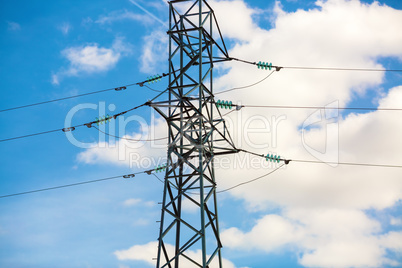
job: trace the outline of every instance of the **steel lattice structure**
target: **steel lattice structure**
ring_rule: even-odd
[[[169,142],[167,155],[168,159],[165,176],[157,261],[157,268],[164,267],[173,267],[177,268],[186,263],[192,265],[205,268],[214,263],[214,266],[222,267],[221,249],[222,245],[220,240],[219,231],[214,163],[215,156],[238,153],[226,129],[225,123],[214,101],[213,88],[213,71],[214,63],[228,60],[229,56],[221,35],[217,21],[213,11],[205,0],[189,1],[178,0],[169,2],[170,24],[168,33],[169,37],[169,81],[168,88],[169,96],[168,100],[158,100],[163,94],[154,99],[151,105],[166,121],[168,126]],[[218,32],[218,39],[213,39],[212,31]],[[196,213],[187,213],[188,209],[196,211]],[[187,210],[183,211],[185,205]]]

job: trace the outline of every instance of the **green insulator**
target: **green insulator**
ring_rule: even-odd
[[[271,154],[272,155],[268,154],[267,155],[265,158],[266,158],[266,161],[275,162],[279,163],[280,161],[280,156],[275,155]]]
[[[271,70],[272,68],[272,63],[270,63],[266,62],[268,63],[262,62],[261,61],[257,64],[258,68],[259,69],[263,69],[267,70],[267,69]]]
[[[107,114],[106,118],[105,119],[105,124],[108,122],[110,122],[112,117]]]
[[[155,170],[156,173],[161,172],[166,170],[166,166],[158,166]]]
[[[218,100],[216,103],[216,105],[218,108],[231,109],[233,108],[233,104],[232,101],[224,101]]]
[[[158,81],[161,81],[162,77],[162,75],[161,77],[158,73],[158,75],[151,76],[147,78],[147,80],[148,84],[160,82]]]

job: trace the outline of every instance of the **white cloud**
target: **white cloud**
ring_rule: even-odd
[[[148,244],[140,245],[136,245],[126,250],[119,250],[114,252],[114,254],[118,260],[132,260],[141,261],[145,262],[151,266],[153,266],[156,264],[154,259],[157,255],[158,242],[149,242]],[[201,251],[192,251],[190,250],[186,252],[187,256],[196,260],[199,260],[201,257]],[[181,258],[180,263],[180,268],[187,268],[194,267],[193,263],[184,258]],[[222,260],[224,268],[234,268],[235,266],[228,260],[224,259]],[[172,256],[174,252],[174,246],[169,244],[165,244],[166,249],[169,255]],[[209,268],[214,268],[218,267],[217,262],[212,262]]]
[[[240,230],[236,228],[229,228],[222,233],[222,242],[230,248],[236,248],[246,250],[254,250],[256,249],[268,252],[279,250],[283,246],[296,241],[302,234],[301,232],[285,219],[277,215],[268,215],[258,221],[254,228],[249,233],[244,233]]]
[[[123,205],[126,206],[130,207],[131,206],[135,206],[141,203],[142,201],[141,199],[133,198],[129,199],[128,199],[123,202]]]
[[[259,11],[249,8],[245,2],[241,1],[213,1],[209,4],[215,11],[219,26],[224,38],[233,38],[245,42],[253,40],[254,36],[260,33],[261,31],[255,23],[251,17]],[[243,14],[240,16],[236,16],[232,15],[228,16],[228,14]]]
[[[54,85],[59,85],[60,83],[59,79],[59,75],[55,74],[52,74],[51,79],[51,83]]]
[[[284,249],[293,250],[300,257],[299,263],[307,267],[378,267],[397,262],[387,258],[387,251],[400,252],[398,242],[399,234],[390,232],[384,235],[380,221],[370,218],[364,213],[365,209],[382,209],[394,206],[402,197],[401,173],[399,169],[340,166],[334,168],[324,165],[291,162],[286,168],[254,183],[233,189],[230,193],[237,198],[242,198],[251,209],[265,209],[276,205],[284,210],[280,215],[268,215],[259,220],[250,232],[231,227],[223,233],[224,245],[239,249],[255,249],[268,252]],[[402,54],[402,36],[397,34],[402,26],[401,12],[375,3],[370,5],[352,1],[337,0],[320,3],[320,8],[290,13],[284,12],[277,4],[275,26],[270,30],[257,29],[249,22],[247,29],[231,35],[240,41],[230,52],[231,56],[256,61],[272,61],[274,65],[291,66],[309,66],[383,68],[376,60],[387,55],[400,58]],[[283,69],[265,82],[249,89],[234,91],[218,97],[255,105],[268,105],[323,106],[334,101],[339,101],[340,106],[346,106],[351,100],[380,85],[384,80],[384,73],[326,72],[296,71]],[[374,111],[366,114],[354,113],[339,119],[339,158],[344,162],[399,164],[400,160],[402,126],[397,113]],[[249,142],[269,144],[264,153],[277,152],[285,158],[316,160],[302,147],[300,129],[303,122],[315,110],[296,110],[249,109],[244,108],[241,113],[231,114],[231,131],[237,146],[261,153],[265,150],[257,149]],[[226,89],[254,83],[268,74],[250,66],[231,62],[227,64],[229,72],[217,80],[218,88]],[[216,170],[219,188],[224,189],[268,172],[249,168],[237,169]],[[277,125],[276,132],[249,135],[250,141],[245,140],[244,125],[257,115],[265,117],[272,127],[274,120],[282,115],[288,118]],[[386,93],[378,91],[379,107],[399,107],[402,102],[402,87],[394,87]],[[327,135],[325,125],[306,131],[306,141],[316,149],[325,144]],[[232,16],[246,22],[247,18],[238,18],[244,14],[249,17],[253,10],[245,10]],[[224,20],[225,11],[212,4],[220,21]],[[264,123],[255,121],[253,127],[264,127]],[[246,36],[249,31],[253,36]]]
[[[130,207],[140,205],[140,204],[144,206],[151,207],[155,205],[156,204],[152,201],[143,201],[142,199],[136,198],[132,198],[125,200],[123,203],[124,206]]]
[[[83,18],[81,22],[81,24],[82,26],[87,28],[92,25],[93,21],[92,18],[88,17],[87,18]]]
[[[135,220],[133,225],[136,226],[149,226],[150,222],[148,219],[140,218],[139,218]]]
[[[71,26],[70,23],[66,22],[58,26],[58,29],[64,34],[62,35],[67,35],[70,31],[71,30]]]
[[[77,158],[79,162],[90,164],[105,163],[129,166],[137,170],[143,170],[152,169],[159,165],[166,163],[166,157],[167,139],[155,141],[136,141],[139,140],[151,140],[166,137],[165,123],[160,119],[153,121],[150,126],[147,123],[144,118],[137,115],[133,115],[126,118],[124,122],[119,122],[120,130],[118,136],[122,137],[121,139],[104,142],[103,141],[93,144],[92,148],[86,150],[80,153]],[[130,122],[138,122],[141,127],[138,133],[128,134],[124,135],[125,131],[124,125]]]
[[[401,169],[348,166],[339,166],[335,168],[325,165],[290,162],[289,166],[259,181],[236,188],[229,192],[235,198],[244,200],[246,205],[253,209],[281,208],[282,212],[277,215],[270,214],[259,219],[253,228],[247,231],[236,228],[229,228],[223,232],[222,238],[225,246],[234,249],[250,249],[262,252],[273,252],[284,249],[291,250],[299,257],[299,263],[307,267],[378,267],[389,264],[398,265],[398,260],[389,259],[388,252],[401,252],[400,233],[386,231],[378,219],[366,216],[365,209],[380,210],[394,206],[402,197]],[[401,12],[377,3],[363,4],[358,1],[333,0],[319,3],[317,8],[289,13],[276,6],[274,28],[269,30],[258,28],[250,17],[257,12],[240,1],[214,1],[210,3],[217,15],[224,37],[228,36],[234,39],[237,43],[230,52],[231,56],[254,61],[269,61],[281,66],[312,66],[358,68],[383,68],[379,61],[383,56],[402,58],[402,35],[398,34],[402,27]],[[386,78],[382,72],[342,72],[290,70],[285,68],[262,83],[251,88],[231,92],[218,97],[251,105],[323,106],[338,100],[342,107],[371,91],[376,95],[380,108],[400,107],[402,100],[402,85],[384,91],[378,89]],[[315,160],[302,145],[300,126],[315,110],[285,110],[244,108],[240,112],[231,114],[227,122],[236,146],[261,153],[277,152],[285,158]],[[375,111],[367,113],[354,113],[338,118],[339,134],[339,157],[342,162],[400,164],[402,126],[399,113],[394,112]],[[228,73],[216,80],[215,89],[226,89],[254,83],[269,74],[252,66],[232,61],[223,65]],[[217,169],[218,189],[224,189],[266,173],[270,171],[253,168],[232,168]],[[156,36],[145,38],[143,61],[143,72],[155,71],[155,63],[161,54],[166,54],[164,42],[165,34],[161,32]],[[317,149],[326,142],[326,130],[324,125],[306,131],[306,143]],[[84,152],[94,163],[104,161],[116,162],[116,154],[108,156],[102,152],[88,151]],[[270,127],[266,133],[245,135],[244,130],[248,123],[255,128],[265,127],[262,117]],[[241,23],[237,32],[232,29],[229,22],[235,19]],[[146,148],[144,154],[151,157],[155,153]],[[256,148],[255,144],[266,145],[263,149]],[[287,119],[273,123],[282,116]],[[391,219],[396,226],[399,221]],[[138,250],[145,250],[145,246],[141,246]],[[232,16],[227,16],[230,9]]]
[[[119,59],[120,58],[120,54],[112,49],[104,48],[99,48],[99,44],[93,44],[83,47],[74,47],[66,49],[62,52],[62,55],[69,60],[72,66],[71,72],[76,73],[82,71],[89,72],[93,72],[104,71],[109,69],[114,66]]]
[[[20,24],[16,23],[17,22],[7,21],[8,29],[10,31],[17,31],[21,30],[21,28]]]
[[[236,228],[227,229],[222,234],[222,241],[227,247],[250,251],[257,250],[267,252],[279,251],[287,246],[299,252],[300,264],[307,267],[377,267],[396,262],[385,258],[386,250],[401,250],[400,233],[392,232],[383,235],[379,234],[380,230],[379,223],[367,217],[363,212],[355,210],[296,210],[287,211],[286,216],[268,215],[258,221],[251,231],[244,232]]]
[[[397,218],[391,217],[390,222],[390,224],[394,226],[398,226],[402,225],[402,220],[401,218]]]
[[[401,252],[402,250],[402,232],[390,232],[387,234],[382,236],[381,239],[381,244],[386,248],[392,249],[396,251]]]
[[[235,46],[230,55],[257,61],[272,58],[273,64],[319,66],[360,66],[375,67],[379,64],[371,60],[395,49],[394,56],[402,55],[402,47],[394,44],[402,44],[402,37],[396,41],[393,37],[383,38],[381,31],[377,26],[370,32],[358,22],[354,25],[351,15],[339,17],[339,8],[353,8],[355,16],[368,21],[371,13],[382,13],[385,21],[374,21],[385,27],[389,24],[394,24],[389,31],[397,32],[402,23],[397,17],[401,12],[376,5],[357,5],[355,1],[337,1],[338,5],[336,11],[331,11],[332,1],[329,7],[307,11],[279,14],[275,29],[257,34],[247,43]],[[293,162],[285,171],[274,174],[278,179],[271,183],[262,181],[256,184],[239,188],[232,192],[237,196],[241,196],[254,206],[261,205],[268,201],[285,206],[301,205],[314,207],[319,206],[351,207],[363,209],[372,207],[381,208],[392,206],[400,196],[399,169],[372,169],[342,166],[336,169],[321,165],[300,164]],[[345,106],[354,96],[353,91],[357,89],[362,92],[383,82],[383,73],[321,72],[297,71],[283,69],[265,82],[250,89],[235,91],[218,97],[229,98],[233,101],[241,100],[244,104],[267,105],[315,105],[322,106],[339,99],[340,106]],[[348,162],[385,163],[397,164],[402,144],[398,137],[402,132],[400,124],[396,124],[399,114],[378,111],[366,114],[353,114],[339,121],[340,140],[339,147],[340,160]],[[288,118],[277,125],[275,144],[270,140],[275,136],[273,132],[262,135],[250,135],[250,140],[256,143],[263,141],[270,146],[265,150],[277,152],[287,158],[312,159],[302,146],[299,127],[314,110],[298,110],[246,109],[237,114],[232,114],[232,134],[237,145],[256,150],[244,138],[242,127],[251,119],[257,115],[265,117],[270,123],[282,115]],[[230,70],[228,74],[218,79],[216,88],[226,89],[232,87],[251,84],[268,74],[251,66],[230,62]],[[239,178],[235,181],[222,181],[222,189],[233,185],[243,177],[257,177],[265,172],[256,170],[225,170],[217,173],[224,177]],[[337,28],[360,27],[362,38],[371,39],[364,49],[356,49],[337,48],[346,45],[358,47],[355,43],[361,43],[360,37],[347,35],[346,42]],[[401,88],[393,88],[380,102],[380,107],[399,107],[401,102]],[[326,133],[324,128],[307,131],[307,137],[315,146],[321,139],[325,142]],[[323,44],[329,32],[331,37],[334,31],[340,41]],[[370,45],[381,41],[390,49],[383,53],[378,51],[376,45]],[[299,23],[308,24],[301,30]],[[223,10],[216,9],[217,16]],[[384,178],[381,182],[378,177]]]
[[[111,48],[100,47],[98,43],[88,44],[84,46],[70,47],[65,49],[61,52],[62,56],[69,61],[69,67],[66,69],[64,68],[52,75],[52,84],[58,84],[62,78],[70,76],[76,76],[80,75],[107,71],[111,69],[115,66],[122,56],[130,55],[131,51],[131,44],[125,43],[123,38],[116,38]]]
[[[168,37],[164,31],[158,30],[149,35],[144,38],[144,42],[142,50],[142,54],[140,59],[141,61],[141,66],[140,71],[146,73],[154,73],[163,69],[160,65],[165,66],[167,61],[168,55]]]

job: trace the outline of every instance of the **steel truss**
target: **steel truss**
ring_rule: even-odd
[[[183,265],[206,268],[213,263],[215,267],[222,267],[221,246],[219,231],[214,163],[215,156],[230,154],[238,152],[226,128],[225,122],[215,104],[213,92],[213,71],[214,63],[228,60],[229,56],[221,35],[217,21],[213,11],[205,0],[189,1],[178,0],[169,2],[170,21],[169,26],[169,81],[168,88],[169,98],[164,100],[152,101],[150,105],[167,121],[169,135],[168,160],[164,182],[164,188],[157,260],[157,268],[166,267],[177,268]],[[218,32],[218,39],[213,39],[212,31]],[[155,99],[164,97],[163,93]]]

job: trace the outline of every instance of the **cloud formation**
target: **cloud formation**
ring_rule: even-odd
[[[234,250],[255,250],[264,254],[285,250],[293,252],[301,265],[308,267],[376,267],[401,264],[390,252],[398,254],[402,251],[400,231],[389,231],[387,225],[400,226],[400,219],[395,215],[386,215],[385,219],[374,218],[367,211],[380,211],[397,206],[402,198],[401,169],[346,166],[333,167],[323,164],[310,164],[291,162],[289,166],[262,180],[236,188],[229,192],[231,197],[242,200],[250,210],[260,210],[266,212],[250,230],[228,227],[222,234],[224,245]],[[402,12],[378,3],[365,4],[355,0],[350,1],[342,0],[318,1],[311,10],[284,11],[278,2],[274,9],[272,30],[257,25],[253,18],[259,11],[251,8],[242,1],[211,1],[224,36],[231,38],[235,45],[230,51],[231,56],[254,61],[271,61],[274,65],[289,66],[363,68],[383,69],[383,57],[402,58],[402,35],[398,34],[402,26]],[[378,108],[399,108],[402,101],[402,85],[383,89],[386,77],[384,72],[356,72],[300,71],[284,68],[262,83],[253,87],[222,94],[220,98],[252,105],[324,106],[335,101],[343,108],[369,93],[375,95]],[[263,153],[280,153],[284,158],[317,160],[305,149],[306,144],[318,151],[325,147],[327,141],[327,122],[305,129],[303,138],[301,129],[305,121],[318,110],[281,110],[258,108],[244,108],[240,112],[230,114],[227,122],[236,145],[241,148]],[[334,122],[340,135],[336,145],[341,162],[400,164],[401,140],[402,127],[399,113],[380,111],[340,114]],[[217,67],[226,74],[216,79],[215,90],[222,90],[252,84],[269,74],[252,66],[232,61]],[[224,189],[269,172],[264,170],[253,168],[231,168],[217,169],[218,189]],[[166,54],[166,34],[162,33],[144,38],[143,72],[152,72],[156,66],[145,64],[154,60],[161,54]],[[104,161],[117,162],[110,151],[93,148],[82,153],[83,159],[92,159],[93,163]],[[148,245],[133,246],[136,252],[147,251]],[[128,259],[129,251],[119,251],[115,256]],[[263,133],[259,131],[244,133],[249,128],[268,130]],[[150,156],[155,152],[147,148],[143,153]],[[270,208],[278,209],[280,213],[274,214],[269,212]],[[156,127],[164,128],[163,122],[157,122]],[[235,164],[234,157],[228,162]]]
[[[82,152],[77,156],[77,160],[82,163],[89,164],[107,163],[128,166],[137,170],[151,169],[158,165],[166,163],[166,156],[167,140],[163,137],[167,137],[165,128],[166,126],[162,119],[152,120],[149,126],[144,118],[137,115],[131,115],[124,119],[124,122],[119,120],[119,133],[115,134],[121,139],[115,139],[112,137],[108,137],[109,141],[95,143],[88,149]],[[134,121],[140,124],[140,130],[136,133],[127,133],[125,127],[128,123],[133,124]],[[103,136],[104,140],[107,138]]]
[[[387,251],[391,250],[400,251],[402,244],[399,240],[402,232],[389,232],[382,235],[380,223],[371,219],[362,212],[357,210],[319,209],[290,209],[284,216],[274,215],[267,215],[257,221],[256,225],[248,232],[244,232],[236,228],[229,228],[222,233],[222,240],[227,247],[239,250],[268,252],[266,253],[278,252],[287,247],[299,252],[299,263],[306,267],[380,267],[386,265],[398,265],[397,261],[386,258]]]
[[[21,28],[20,24],[16,23],[18,22],[7,21],[8,29],[10,31],[17,31],[21,30]]]
[[[396,206],[402,197],[401,171],[397,169],[364,168],[341,166],[334,168],[324,165],[310,165],[291,162],[289,167],[253,184],[234,189],[231,193],[234,197],[243,199],[249,208],[264,210],[272,206],[282,209],[280,213],[267,215],[259,220],[251,230],[229,228],[223,232],[224,244],[234,249],[245,249],[245,244],[253,249],[269,253],[284,249],[293,251],[299,258],[299,264],[308,267],[380,267],[386,265],[400,265],[397,260],[390,257],[389,252],[400,252],[400,242],[389,244],[384,241],[397,241],[401,233],[386,231],[380,220],[370,218],[365,211],[370,209],[379,210]],[[395,34],[402,25],[401,12],[377,3],[363,4],[358,1],[338,1],[317,2],[318,7],[307,11],[303,10],[287,13],[277,4],[273,29],[267,30],[251,27],[231,36],[239,41],[230,52],[232,56],[255,61],[269,61],[282,66],[302,66],[383,68],[379,62],[384,57],[402,57],[402,36]],[[387,89],[385,94],[378,89],[384,80],[384,73],[332,72],[317,72],[295,71],[283,69],[264,83],[249,89],[230,92],[221,97],[247,104],[264,105],[324,106],[335,101],[341,106],[346,106],[353,100],[371,91],[376,93],[379,108],[399,107],[402,102],[402,86]],[[336,122],[339,133],[338,149],[340,161],[347,162],[398,164],[402,145],[398,137],[402,132],[397,113],[374,111],[369,113],[354,113],[339,117]],[[301,128],[305,120],[316,111],[312,110],[289,111],[245,108],[241,114],[231,115],[232,133],[238,145],[250,150],[256,150],[238,128],[257,115],[263,116],[270,123],[281,115],[286,116],[286,120],[280,123],[275,133],[252,134],[247,138],[255,144],[262,140],[269,141],[276,134],[275,146],[268,146],[267,151],[278,153],[287,158],[316,160],[307,152],[302,143]],[[249,66],[231,63],[227,65],[229,72],[217,81],[218,87],[223,89],[250,84],[260,79],[258,71]],[[221,190],[249,179],[255,178],[267,172],[253,169],[217,170]],[[306,144],[319,151],[328,140],[326,122],[304,131]],[[219,21],[223,21],[226,10],[220,9],[218,1],[215,10]],[[236,14],[251,14],[256,11],[231,10]],[[255,120],[254,128],[264,128],[262,121]],[[221,22],[222,32],[231,31]]]
[[[156,257],[158,245],[157,242],[149,242],[148,244],[140,245],[136,245],[126,250],[119,250],[114,252],[114,254],[118,260],[131,260],[142,261],[150,265],[150,267],[155,266],[155,260],[152,260]],[[185,252],[187,256],[194,259],[201,259],[201,250],[196,251],[190,251]],[[193,263],[182,257],[180,265],[181,268],[190,268],[195,267]],[[222,260],[224,268],[236,268],[229,260],[224,259]],[[169,255],[173,255],[174,250],[174,246],[169,244],[165,244],[166,249]],[[211,268],[215,268],[219,267],[217,262],[213,261],[209,267]]]
[[[108,71],[114,67],[121,58],[123,56],[129,55],[131,52],[131,44],[125,43],[123,38],[116,38],[111,47],[109,48],[101,47],[96,43],[89,44],[82,46],[71,47],[64,49],[61,53],[62,57],[68,60],[69,64],[68,68],[63,68],[56,73],[52,75],[52,84],[59,84],[61,79],[65,77],[102,72]]]
[[[68,34],[70,31],[72,27],[70,24],[71,23],[66,22],[62,23],[62,24],[58,26],[58,28],[63,34],[64,35],[68,35]]]
[[[168,37],[165,32],[161,30],[157,30],[151,34],[144,37],[144,43],[142,49],[142,54],[140,58],[141,66],[140,71],[144,73],[154,73],[161,70],[161,66],[167,66],[166,62],[168,58]]]

